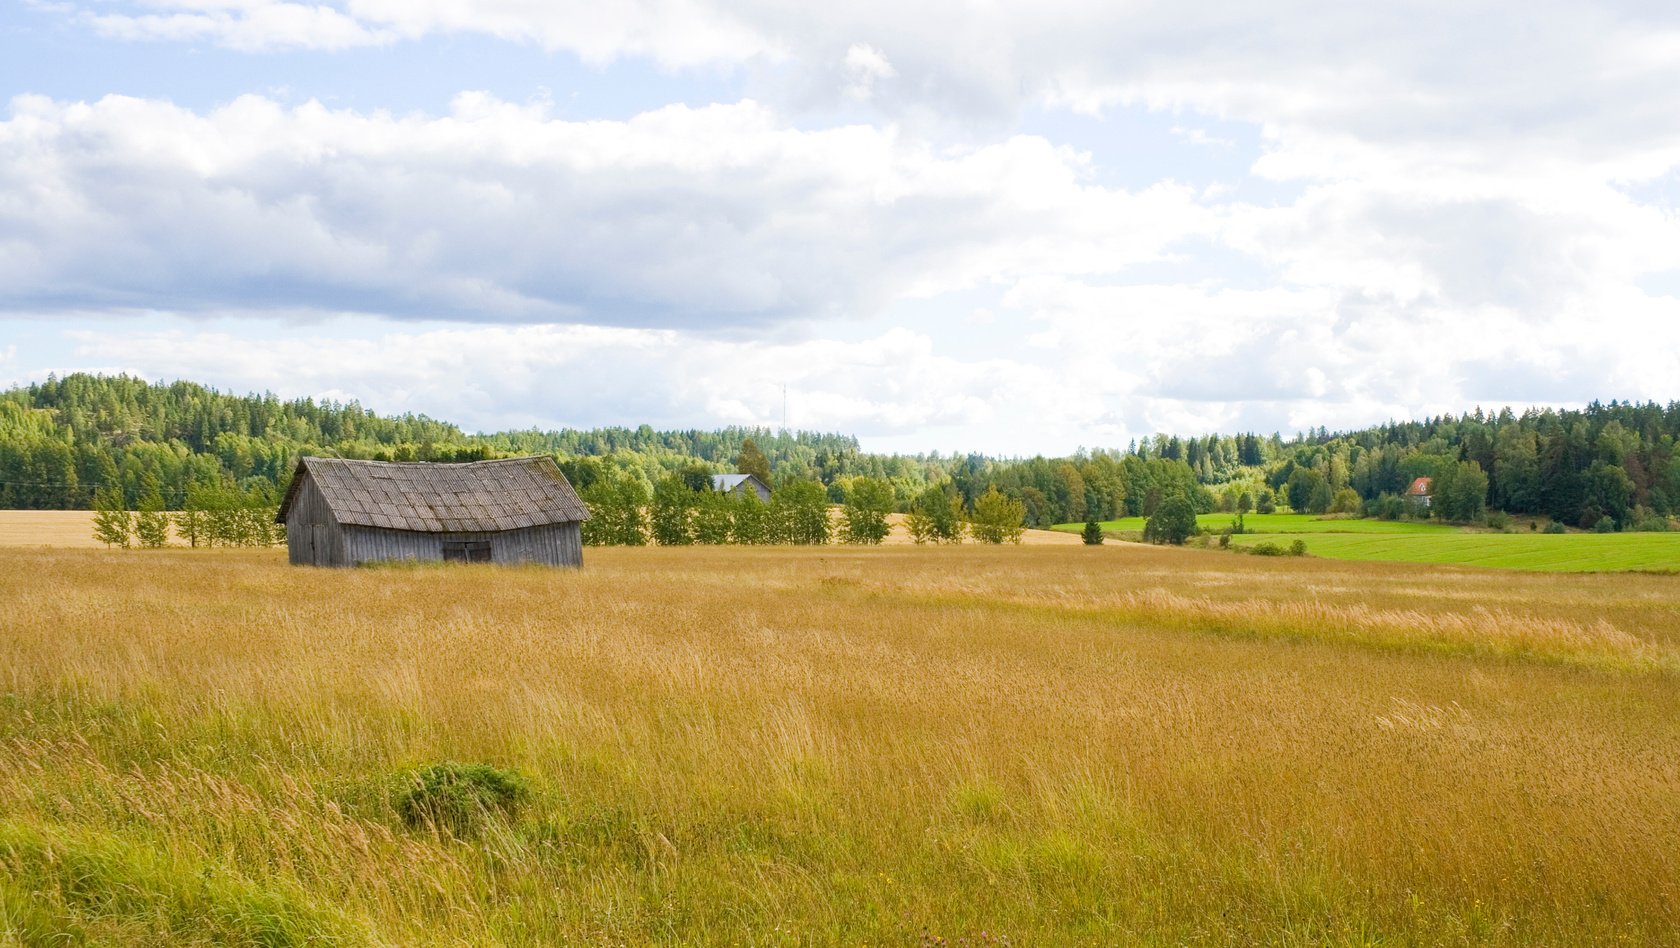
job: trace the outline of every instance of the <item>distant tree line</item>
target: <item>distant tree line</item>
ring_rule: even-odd
[[[1491,512],[1547,517],[1556,522],[1584,528],[1664,529],[1669,518],[1680,515],[1680,401],[1669,405],[1595,402],[1582,410],[1532,410],[1517,414],[1508,409],[1493,415],[1477,412],[1419,422],[1395,423],[1349,433],[1311,432],[1287,447],[1265,474],[1266,486],[1287,493],[1289,506],[1310,513],[1332,512],[1339,497],[1356,498],[1367,515],[1392,517],[1424,511],[1408,510],[1405,492],[1418,477],[1432,478],[1430,514],[1449,521],[1477,521]]]
[[[0,508],[88,509],[99,490],[117,491],[131,510],[155,492],[169,509],[180,509],[193,488],[282,493],[300,455],[316,455],[383,460],[464,461],[521,454],[552,454],[581,491],[602,480],[614,491],[644,492],[649,502],[667,478],[740,470],[744,461],[770,486],[815,483],[830,504],[844,504],[855,481],[887,486],[895,512],[914,513],[931,487],[956,497],[968,518],[989,490],[1020,505],[1026,527],[1152,516],[1167,499],[1183,496],[1199,514],[1218,509],[1406,516],[1405,490],[1417,476],[1438,480],[1433,513],[1448,520],[1472,520],[1494,511],[1544,516],[1571,526],[1637,528],[1680,514],[1680,404],[1593,404],[1580,411],[1478,412],[1332,434],[1321,428],[1286,439],[1249,433],[1188,438],[1159,435],[1115,449],[1081,450],[1066,458],[992,458],[979,455],[887,455],[862,452],[852,436],[739,427],[710,431],[615,428],[466,434],[454,425],[417,415],[382,417],[355,404],[221,393],[192,383],[153,384],[127,377],[77,374],[0,392]],[[723,513],[696,510],[696,515],[714,534]],[[933,526],[935,543],[945,519],[923,511]],[[738,532],[751,537],[755,529],[747,512]],[[1477,504],[1478,471],[1487,483]]]

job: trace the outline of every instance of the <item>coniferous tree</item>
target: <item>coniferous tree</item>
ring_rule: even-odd
[[[747,438],[743,442],[735,461],[736,473],[755,475],[766,487],[773,484],[769,461],[752,438]]]
[[[1098,521],[1093,520],[1086,523],[1082,534],[1082,539],[1085,545],[1101,545],[1104,541],[1104,534],[1101,525]]]

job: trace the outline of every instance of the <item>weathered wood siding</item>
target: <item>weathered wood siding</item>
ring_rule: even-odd
[[[295,565],[343,566],[351,564],[346,553],[344,532],[322,494],[307,474],[299,474],[305,479],[297,491],[287,515],[286,526],[289,563]]]
[[[444,541],[484,541],[490,544],[492,562],[500,564],[534,563],[561,566],[582,566],[582,549],[580,524],[573,522],[495,532],[463,533],[424,533],[365,526],[345,525],[343,530],[349,563],[413,560],[441,561]]]

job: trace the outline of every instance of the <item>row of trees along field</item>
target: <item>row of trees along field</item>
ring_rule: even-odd
[[[156,489],[143,496],[136,511],[131,509],[120,491],[104,487],[94,494],[93,537],[111,547],[161,548],[169,543],[172,536],[192,547],[237,546],[269,546],[285,542],[285,527],[275,521],[279,504],[271,488],[261,485],[244,490],[193,485],[178,510],[170,512]]]
[[[712,489],[711,472],[700,465],[663,477],[649,492],[638,480],[613,473],[598,473],[579,491],[593,515],[583,526],[583,540],[588,545],[642,546],[652,543],[664,546],[740,544],[879,544],[888,536],[895,503],[893,488],[886,480],[862,476],[846,480],[836,519],[831,513],[829,491],[818,481],[781,479],[767,503],[750,491],[724,493]],[[992,487],[969,505],[951,487],[930,486],[912,502],[905,520],[911,539],[918,543],[960,543],[967,536],[984,543],[1020,542],[1024,526],[1025,506]]]
[[[843,503],[853,481],[863,478],[889,485],[894,510],[909,511],[931,486],[951,491],[969,511],[990,488],[1021,505],[1027,527],[1151,514],[1165,498],[1183,495],[1201,512],[1235,505],[1244,493],[1257,510],[1266,498],[1302,511],[1393,511],[1413,478],[1436,478],[1437,511],[1454,520],[1474,520],[1485,510],[1544,515],[1568,524],[1630,527],[1680,514],[1680,404],[1593,404],[1582,410],[1481,413],[1383,425],[1352,432],[1309,431],[1290,439],[1261,435],[1155,436],[1115,450],[1082,450],[1066,458],[991,458],[980,455],[887,455],[862,452],[852,436],[739,427],[711,431],[614,428],[474,434],[420,415],[380,416],[356,404],[221,393],[192,383],[152,384],[136,379],[77,374],[0,392],[0,508],[87,509],[99,489],[118,490],[131,508],[155,491],[171,509],[180,507],[193,488],[283,491],[298,456],[309,454],[383,460],[463,461],[522,454],[553,454],[582,491],[601,478],[634,483],[650,497],[662,480],[691,471],[732,472],[750,440],[772,485],[818,483],[829,503]]]

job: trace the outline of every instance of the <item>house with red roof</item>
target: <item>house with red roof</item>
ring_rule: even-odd
[[[1405,493],[1404,497],[1407,502],[1416,504],[1426,509],[1431,506],[1432,477],[1417,477],[1412,483]]]

